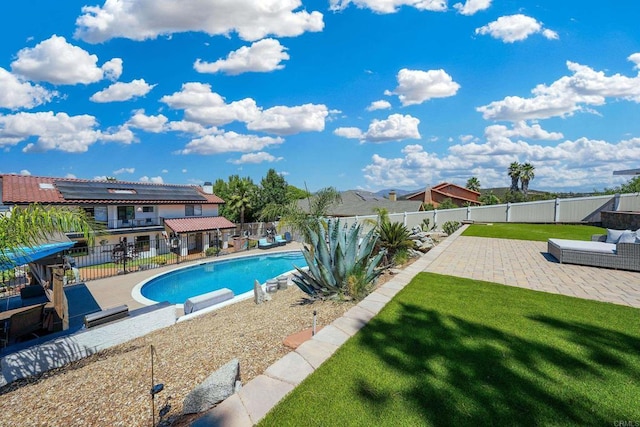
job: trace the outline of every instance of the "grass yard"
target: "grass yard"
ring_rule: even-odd
[[[638,309],[437,274],[420,273],[372,320],[268,414],[259,426],[438,426],[467,425],[614,425],[618,421],[640,422],[640,313]]]
[[[550,238],[554,238],[580,240],[591,240],[592,234],[606,234],[606,229],[599,227],[584,225],[554,224],[535,224],[513,223],[495,223],[493,224],[472,224],[461,234],[465,236],[498,238],[539,241],[546,241]]]

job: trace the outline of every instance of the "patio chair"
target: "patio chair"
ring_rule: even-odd
[[[281,236],[283,235],[276,235],[275,238],[275,243],[279,246],[281,246],[286,245],[287,241],[286,239]]]
[[[9,318],[4,335],[1,339],[3,348],[21,340],[25,337],[32,335],[36,338],[39,336],[35,333],[43,330],[43,317],[45,304],[38,304],[15,313]]]

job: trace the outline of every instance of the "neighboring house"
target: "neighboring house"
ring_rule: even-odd
[[[376,209],[385,209],[389,214],[409,212],[417,212],[422,204],[418,201],[397,200],[394,192],[389,193],[389,198],[385,198],[374,193],[358,190],[341,191],[341,201],[330,206],[328,210],[329,215],[335,217],[365,216],[370,215],[376,215]],[[309,201],[306,199],[301,199],[298,203],[299,207],[306,211],[309,211]]]
[[[480,205],[483,204],[479,201],[480,193],[458,185],[444,182],[432,187],[428,188],[423,191],[406,196],[407,200],[419,201],[425,205],[431,204],[436,208],[446,199],[451,199],[452,202],[459,207]]]
[[[44,205],[73,206],[81,208],[103,226],[106,232],[95,240],[102,246],[118,244],[135,245],[136,250],[153,257],[161,247],[172,247],[183,255],[204,251],[220,237],[225,241],[235,230],[235,224],[223,217],[218,216],[219,205],[226,203],[213,193],[211,184],[206,182],[204,187],[195,186],[116,181],[98,181],[63,178],[28,176],[9,174],[0,176],[0,206],[5,209],[37,203]],[[69,238],[78,241],[73,250],[86,253],[88,249],[81,236],[70,233]],[[167,244],[160,245],[161,240]]]

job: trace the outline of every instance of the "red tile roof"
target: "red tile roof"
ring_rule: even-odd
[[[192,217],[188,218],[166,219],[164,224],[177,233],[180,233],[211,230],[222,229],[235,228],[235,224],[227,219],[219,216],[220,217]]]
[[[92,182],[88,180],[18,175],[8,174],[0,176],[2,203],[9,204],[27,204],[31,203],[52,204],[70,204],[74,205],[87,204],[121,204],[126,203],[130,204],[136,201],[130,199],[116,200],[78,199],[66,200],[61,192],[56,189],[55,185],[56,181],[75,182]],[[183,200],[140,200],[140,203],[149,204],[186,204],[203,203],[220,204],[225,203],[222,199],[214,194],[206,194],[201,187],[193,186],[167,184],[137,183],[130,184],[165,187],[169,192],[172,187],[185,188],[193,188],[200,194],[205,197],[206,201]],[[120,185],[130,183],[121,181],[116,181]]]

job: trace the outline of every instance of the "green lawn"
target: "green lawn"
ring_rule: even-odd
[[[442,275],[421,273],[372,320],[267,415],[260,426],[420,426],[489,425],[615,425],[614,421],[629,420],[640,422],[640,310],[627,307]]]
[[[525,240],[542,241],[546,241],[550,238],[555,238],[579,240],[591,240],[592,234],[606,234],[606,229],[599,227],[584,225],[550,224],[499,223],[492,224],[472,224],[461,234],[465,236],[486,237]]]

